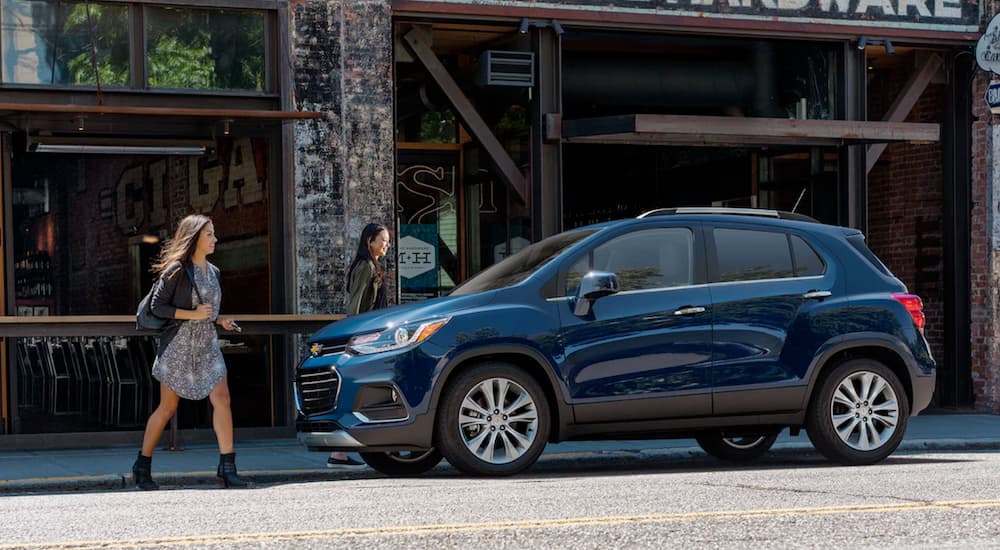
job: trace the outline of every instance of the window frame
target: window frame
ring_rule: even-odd
[[[279,2],[275,0],[177,0],[168,2],[148,0],[96,0],[96,3],[128,5],[129,77],[127,86],[101,86],[102,91],[110,93],[139,93],[145,95],[187,95],[202,96],[206,95],[255,98],[279,97],[281,88],[278,78],[278,46],[286,36],[287,31],[279,28]],[[145,24],[147,7],[164,7],[207,10],[256,11],[264,12],[264,90],[163,88],[152,88],[148,86],[148,65]],[[96,92],[98,87],[94,85],[40,84],[5,82],[0,77],[0,91],[29,90],[40,90],[70,92]],[[4,62],[6,56],[0,40],[0,63]]]

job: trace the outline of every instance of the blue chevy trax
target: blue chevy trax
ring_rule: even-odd
[[[935,365],[923,334],[922,302],[868,249],[859,230],[821,224],[800,215],[764,210],[681,208],[652,211],[639,217],[575,229],[542,240],[477,274],[445,297],[352,316],[323,328],[308,340],[309,352],[294,375],[298,439],[312,451],[357,451],[372,468],[390,475],[416,475],[434,467],[443,458],[463,472],[480,475],[511,475],[531,467],[548,442],[593,439],[695,438],[707,453],[728,461],[749,461],[767,452],[782,429],[805,430],[814,446],[829,459],[844,464],[872,464],[885,458],[899,446],[909,418],[927,407],[935,385]]]

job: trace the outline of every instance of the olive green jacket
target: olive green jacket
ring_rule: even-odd
[[[349,296],[346,315],[352,315],[372,310],[375,304],[379,284],[376,274],[374,265],[370,260],[358,264],[349,274],[348,286]]]

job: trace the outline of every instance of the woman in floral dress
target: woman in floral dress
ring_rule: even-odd
[[[239,477],[235,464],[232,415],[225,362],[218,343],[215,324],[230,332],[241,330],[231,318],[219,316],[221,297],[218,268],[207,261],[207,256],[214,252],[217,240],[212,221],[204,215],[190,215],[181,220],[172,240],[166,243],[154,267],[160,275],[151,302],[152,314],[170,321],[161,334],[152,373],[160,383],[160,403],[147,422],[141,450],[133,467],[133,480],[140,489],[153,490],[159,488],[151,476],[151,460],[155,447],[167,423],[176,412],[180,399],[200,400],[209,397],[213,407],[213,425],[219,445],[220,457],[217,475],[225,487],[249,487],[251,483]]]

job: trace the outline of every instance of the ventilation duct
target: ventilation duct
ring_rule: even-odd
[[[534,83],[534,54],[531,52],[488,50],[481,55],[476,82],[479,86],[497,86],[532,87]]]

